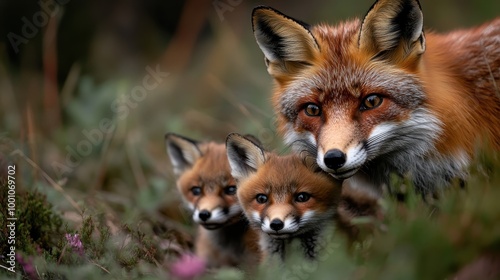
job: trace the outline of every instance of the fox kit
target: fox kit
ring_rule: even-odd
[[[388,174],[394,172],[401,176],[409,176],[418,190],[423,193],[434,191],[436,187],[448,184],[452,178],[465,179],[467,166],[474,155],[475,145],[487,138],[494,149],[500,149],[500,18],[476,28],[457,31],[443,35],[423,31],[423,17],[419,2],[415,0],[377,0],[362,21],[354,20],[334,26],[324,25],[309,26],[268,7],[255,7],[252,17],[254,35],[264,55],[268,71],[275,81],[273,104],[278,117],[279,128],[286,141],[299,151],[305,151],[313,155],[322,169],[339,179],[359,177],[379,189],[381,185],[388,184]]]
[[[265,258],[273,255],[277,255],[283,258],[288,244],[296,238],[300,241],[305,256],[310,259],[314,259],[317,254],[318,244],[325,235],[328,226],[333,224],[335,212],[341,193],[341,183],[320,169],[313,161],[309,162],[296,155],[282,156],[266,152],[258,145],[252,141],[237,134],[230,134],[227,139],[226,146],[232,175],[238,182],[238,198],[251,225],[260,231],[260,245]]]
[[[213,142],[201,143],[169,132],[166,136],[166,146],[177,180],[177,187],[187,205],[193,212],[192,219],[199,224],[195,246],[196,254],[205,260],[210,267],[231,266],[243,265],[250,266],[257,263],[260,257],[260,250],[258,246],[258,235],[250,228],[244,216],[236,195],[236,184],[231,174],[226,154],[225,145]]]

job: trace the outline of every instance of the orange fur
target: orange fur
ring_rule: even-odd
[[[341,23],[336,26],[320,25],[310,27],[268,7],[257,7],[253,14],[253,24],[255,37],[266,58],[268,71],[275,80],[272,101],[278,117],[278,128],[288,144],[292,144],[297,151],[305,151],[316,157],[319,166],[339,179],[346,179],[361,172],[367,173],[376,188],[388,183],[387,173],[394,172],[402,176],[411,176],[418,190],[426,193],[448,183],[454,176],[463,179],[466,175],[466,167],[473,157],[478,144],[490,140],[492,148],[500,149],[500,39],[500,18],[475,28],[455,31],[444,35],[423,31],[422,12],[418,0],[378,0],[372,7],[363,21],[355,20]],[[318,115],[310,115],[305,109],[312,104],[317,107]]]
[[[264,255],[264,260],[271,256],[276,254],[284,258],[287,247],[291,240],[296,239],[300,241],[306,258],[314,259],[320,249],[317,243],[333,232],[333,224],[346,235],[351,242],[361,240],[361,233],[367,228],[374,230],[373,224],[360,226],[353,223],[353,218],[366,217],[376,220],[380,220],[384,217],[378,202],[378,196],[348,183],[336,180],[320,169],[310,157],[302,158],[297,155],[278,156],[274,153],[267,152],[247,139],[236,134],[229,134],[227,141],[228,156],[233,176],[238,180],[238,198],[250,223],[260,234],[260,245]]]
[[[260,250],[258,246],[258,234],[248,226],[248,222],[244,218],[235,192],[228,192],[228,188],[236,188],[236,182],[231,175],[224,144],[212,142],[204,143],[198,143],[192,140],[173,134],[167,134],[166,138],[168,151],[177,177],[177,187],[187,205],[193,212],[193,218],[198,225],[195,246],[195,253],[206,261],[209,267],[231,266],[248,267],[254,266],[260,258]],[[206,220],[201,219],[201,211],[207,211],[211,213],[211,217]],[[193,192],[193,188],[199,188],[199,192]],[[215,219],[217,214],[217,220],[212,221],[211,218]]]
[[[495,21],[473,29],[458,31],[445,35],[439,35],[431,33],[427,36],[428,49],[422,60],[422,64],[417,74],[421,79],[427,91],[428,103],[430,108],[444,123],[445,130],[437,143],[438,150],[442,153],[452,153],[464,148],[472,157],[475,146],[481,142],[481,136],[486,135],[495,149],[500,149],[500,45],[498,38],[500,38],[500,18]],[[488,43],[490,49],[486,49],[481,43],[486,41],[497,41],[496,46],[492,46]],[[493,30],[487,33],[487,29]]]
[[[500,18],[492,22],[470,30],[456,31],[446,35],[430,33],[426,35],[427,48],[418,67],[409,66],[408,63],[400,65],[401,69],[417,76],[425,88],[429,107],[432,111],[444,124],[445,129],[438,143],[438,150],[443,153],[452,153],[464,147],[471,156],[480,136],[486,133],[496,149],[500,149],[500,58],[493,59],[491,64],[481,63],[482,57],[490,55],[485,51],[481,49],[482,34],[486,28],[494,30],[493,34],[488,34],[489,40],[496,40],[500,35]],[[321,47],[322,52],[316,57],[311,59],[311,64],[316,65],[312,68],[303,70],[299,76],[289,75],[276,78],[277,82],[273,91],[273,103],[276,108],[280,107],[280,99],[290,83],[302,77],[309,77],[315,75],[318,70],[349,63],[354,63],[364,68],[383,67],[390,71],[392,66],[376,62],[371,62],[372,54],[358,49],[356,42],[360,21],[342,23],[336,27],[321,25],[314,28],[312,32]],[[279,115],[278,128],[283,135],[286,131],[285,126],[287,122],[283,115]],[[475,76],[467,77],[463,73],[463,67],[475,72]],[[500,50],[496,50],[492,55],[500,56]],[[477,57],[473,62],[469,61],[469,57]],[[341,56],[331,55],[336,53],[345,54]],[[320,88],[326,85],[317,84]],[[460,37],[460,42],[454,42]],[[477,43],[472,49],[472,43]]]

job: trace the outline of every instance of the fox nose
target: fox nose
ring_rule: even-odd
[[[346,155],[341,151],[337,149],[332,149],[334,150],[329,150],[324,156],[324,162],[327,167],[335,170],[338,169],[343,166],[346,161]]]
[[[270,224],[271,229],[277,231],[281,230],[282,228],[283,230],[284,224],[280,219],[273,219]]]
[[[202,221],[206,221],[211,217],[211,213],[210,212],[206,210],[202,210],[201,212],[200,210],[198,217],[199,215],[199,217]]]

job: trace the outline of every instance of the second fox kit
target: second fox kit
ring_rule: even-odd
[[[402,176],[410,176],[418,190],[424,193],[433,191],[439,186],[448,184],[451,178],[466,178],[466,168],[474,155],[475,145],[482,141],[483,134],[492,142],[492,148],[500,149],[500,17],[479,27],[442,34],[425,31],[422,11],[418,0],[377,0],[362,20],[347,21],[334,26],[323,24],[310,26],[268,7],[256,7],[252,16],[254,35],[265,56],[267,69],[275,81],[273,101],[279,127],[287,142],[299,150],[305,150],[315,157],[319,166],[340,180],[367,174],[367,180],[377,187],[388,182],[389,173],[394,172]]]
[[[260,257],[260,250],[257,243],[258,236],[249,226],[243,215],[236,193],[236,183],[231,175],[226,153],[225,145],[213,142],[202,143],[174,134],[170,133],[165,136],[167,149],[177,180],[177,186],[186,204],[193,212],[192,220],[199,224],[195,246],[196,254],[206,261],[210,267],[228,266],[251,266],[257,263]]]
[[[237,134],[230,134],[226,140],[227,152],[233,177],[238,180],[238,198],[251,225],[260,231],[260,246],[265,256],[278,255],[283,258],[288,245],[294,239],[298,239],[302,246],[305,257],[312,259],[316,257],[318,248],[317,244],[325,235],[327,229],[333,225],[337,206],[341,193],[341,183],[320,169],[314,162],[308,162],[296,155],[282,156],[266,152],[261,147],[250,140]]]

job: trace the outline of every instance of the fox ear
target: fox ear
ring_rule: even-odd
[[[256,171],[266,160],[266,156],[264,151],[259,144],[254,142],[250,139],[244,137],[236,133],[232,133],[227,136],[226,143],[226,148],[232,176],[237,180],[240,180],[245,178]]]
[[[319,52],[319,47],[307,24],[287,16],[278,11],[266,6],[260,6],[253,9],[252,17],[252,23],[254,35],[260,48],[264,52],[267,67],[271,76],[276,77],[283,75],[295,73],[310,64],[316,53]]]
[[[400,63],[409,59],[416,61],[425,50],[425,38],[423,30],[423,14],[418,0],[378,0],[373,5],[365,17],[362,24],[359,37],[359,48],[374,55],[374,57],[388,60],[394,63]]]
[[[317,164],[317,162],[316,158],[308,154],[306,154],[302,155],[302,153],[299,155],[302,159],[302,163],[311,171],[317,173],[315,172],[320,172],[322,171],[321,167]]]
[[[259,139],[255,136],[251,134],[247,134],[243,135],[244,139],[245,137],[246,139],[251,141],[256,145],[260,147],[264,147],[263,146],[260,140],[261,139]]]
[[[174,173],[178,176],[180,175],[188,169],[190,169],[194,164],[202,155],[197,142],[182,136],[171,133],[167,133],[165,136],[165,141],[166,147],[169,157],[174,169]]]

